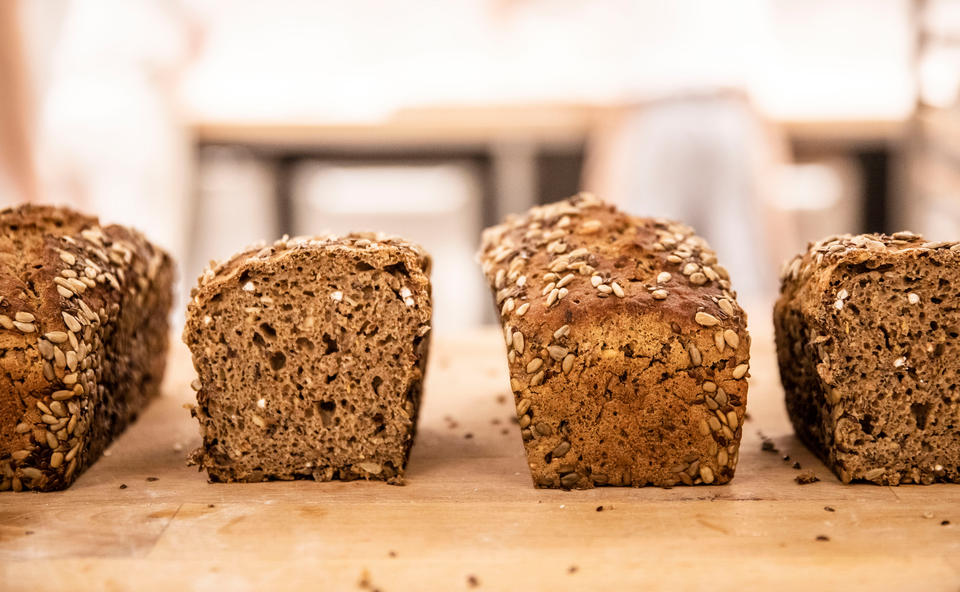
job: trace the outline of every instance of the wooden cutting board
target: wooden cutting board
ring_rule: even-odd
[[[418,437],[403,488],[379,483],[278,482],[255,484],[208,484],[205,475],[185,466],[185,454],[199,443],[196,426],[182,406],[193,398],[190,359],[182,345],[174,345],[165,393],[69,491],[49,494],[0,494],[0,590],[384,590],[680,590],[960,590],[960,486],[844,486],[795,440],[785,415],[769,332],[755,329],[749,412],[736,478],[727,486],[630,489],[610,488],[571,492],[533,489],[526,467],[518,427],[513,423],[504,350],[498,331],[490,330],[451,339],[435,338]],[[820,482],[798,486],[794,462],[815,472]],[[762,451],[759,431],[772,440],[779,452]]]

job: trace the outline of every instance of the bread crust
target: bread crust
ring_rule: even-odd
[[[726,270],[718,265],[713,250],[687,226],[672,221],[632,217],[588,194],[537,208],[484,231],[480,257],[503,327],[518,418],[533,480],[537,487],[586,488],[607,485],[629,486],[726,483],[734,476],[746,402],[750,339],[746,329],[746,316],[736,303]]]
[[[0,489],[52,491],[68,487],[158,393],[166,362],[168,336],[167,316],[172,300],[173,267],[169,256],[134,230],[114,225],[102,227],[96,219],[64,208],[26,205],[0,211],[0,452]]]

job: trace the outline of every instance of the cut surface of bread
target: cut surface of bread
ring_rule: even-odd
[[[203,275],[189,307],[184,339],[191,350],[198,375],[196,416],[199,420],[204,445],[191,456],[216,481],[259,481],[269,479],[376,479],[401,483],[414,436],[429,342],[431,311],[428,257],[415,244],[365,234],[338,238],[291,239],[239,255]]]

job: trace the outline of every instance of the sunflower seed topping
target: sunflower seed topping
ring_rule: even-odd
[[[710,327],[718,325],[720,322],[717,318],[710,314],[705,312],[700,311],[695,314],[695,321],[700,325],[706,327]]]
[[[651,296],[656,300],[665,300],[668,296],[668,291],[663,289],[658,289],[651,292]]]
[[[739,365],[734,368],[732,375],[734,379],[739,379],[743,378],[746,374],[749,368],[748,364],[744,363]]]

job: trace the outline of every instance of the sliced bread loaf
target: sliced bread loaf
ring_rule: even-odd
[[[414,437],[428,350],[431,315],[430,258],[418,247],[405,241],[366,234],[343,237],[296,238],[246,250],[202,274],[190,301],[183,337],[192,353],[197,375],[197,403],[192,412],[199,421],[203,444],[191,457],[215,481],[258,481],[270,479],[377,479],[400,484]]]

